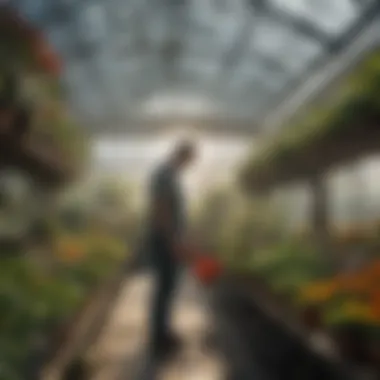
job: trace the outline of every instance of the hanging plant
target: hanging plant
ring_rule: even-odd
[[[291,158],[297,161],[297,154],[307,150],[319,143],[323,143],[338,138],[347,133],[358,129],[362,130],[366,127],[373,127],[373,121],[379,119],[380,115],[380,52],[376,51],[362,64],[355,71],[350,79],[336,91],[336,96],[322,107],[314,111],[307,110],[305,117],[298,124],[283,128],[284,132],[264,145],[260,152],[253,157],[247,164],[244,171],[244,175],[255,179],[256,183],[269,178],[269,173],[280,174],[284,172],[283,167],[278,173],[276,170],[284,160]]]
[[[61,69],[61,64],[60,60],[41,33],[27,20],[8,7],[2,6],[0,10],[0,67],[5,68],[10,68],[17,65],[20,71],[25,70],[39,71],[54,76],[60,75]]]
[[[44,72],[51,74],[54,76],[60,75],[62,69],[62,65],[61,61],[56,53],[52,50],[51,46],[47,43],[46,39],[40,34],[36,33],[32,41],[32,48],[37,65],[41,67]]]
[[[0,47],[1,65],[3,69],[12,67],[16,63],[22,63],[25,65],[29,65],[33,63],[30,39],[33,33],[28,23],[13,11],[8,8],[2,7],[0,14]]]

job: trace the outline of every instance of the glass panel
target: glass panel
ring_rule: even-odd
[[[299,72],[310,60],[315,58],[321,51],[321,47],[316,43],[314,43],[287,29],[275,22],[268,19],[259,23],[256,28],[256,33],[251,45],[251,51],[255,54],[262,54],[280,62],[293,74]]]
[[[367,7],[375,3],[378,0],[351,0],[352,4],[361,11],[365,10]]]
[[[343,32],[358,16],[357,9],[351,0],[294,0],[290,1],[286,0],[267,0],[279,8],[294,15],[296,17],[301,17],[309,21],[328,33],[332,35],[337,35]]]
[[[105,37],[107,33],[106,26],[106,19],[103,5],[94,4],[93,5],[85,7],[79,12],[78,17],[78,29],[79,34],[84,41],[95,42],[101,41]]]
[[[186,33],[179,34],[183,49],[175,68],[179,71],[174,83],[168,83],[163,73],[164,63],[160,54],[160,48],[167,37],[168,29],[167,22],[171,11],[166,2],[143,0],[114,0],[79,3],[74,0],[55,0],[72,5],[71,13],[77,18],[78,25],[60,24],[62,30],[58,30],[56,25],[49,25],[52,39],[65,56],[70,56],[70,45],[72,57],[67,60],[67,83],[72,93],[72,103],[83,107],[83,113],[109,114],[115,111],[113,107],[128,108],[145,100],[148,95],[154,91],[160,92],[172,86],[184,91],[195,88],[198,94],[207,93],[225,110],[236,113],[260,108],[264,100],[276,95],[289,80],[302,74],[306,65],[322,53],[322,46],[313,39],[309,39],[293,29],[289,24],[274,16],[260,17],[252,12],[247,0],[188,0],[186,4]],[[286,19],[301,18],[312,24],[328,36],[334,37],[356,20],[360,12],[376,0],[261,0],[281,12],[286,12]],[[46,7],[50,0],[24,0],[17,2],[34,20]],[[226,68],[224,64],[229,53],[235,57],[230,67]],[[82,55],[82,65],[75,61],[75,46]]]

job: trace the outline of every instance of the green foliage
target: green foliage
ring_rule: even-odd
[[[9,68],[16,64],[25,66],[29,66],[35,64],[33,57],[33,50],[25,32],[21,31],[17,26],[17,23],[10,22],[9,18],[2,14],[0,17],[0,69]]]
[[[294,293],[302,286],[312,281],[320,278],[326,276],[329,270],[327,263],[323,259],[323,255],[313,247],[308,245],[290,241],[278,245],[270,249],[254,253],[250,262],[250,269],[255,272],[263,276],[276,289],[288,293]]]
[[[222,236],[226,228],[230,227],[233,211],[232,207],[233,200],[230,192],[226,189],[215,189],[207,194],[202,201],[198,210],[196,210],[195,217],[195,223],[197,231],[197,238],[202,240],[202,243],[213,249],[219,249],[224,242]],[[233,207],[236,207],[236,201]]]
[[[63,229],[71,233],[83,233],[88,226],[89,220],[89,216],[85,214],[85,213],[79,205],[74,206],[61,210],[59,214],[59,222]]]
[[[272,246],[282,239],[282,216],[270,198],[245,199],[233,188],[216,189],[207,195],[203,200],[194,220],[197,231],[197,239],[201,238],[202,243],[219,255],[228,267],[240,270],[252,270],[252,261],[256,251],[261,251],[265,247]]]
[[[76,250],[76,246],[64,245],[70,260],[65,260],[65,252],[60,252],[61,257],[37,257],[33,255],[3,259],[0,271],[0,339],[0,379],[4,370],[7,374],[7,379],[23,379],[23,372],[38,342],[46,343],[53,333],[72,317],[85,300],[92,290],[116,270],[122,261],[127,257],[126,244],[118,242],[111,238],[102,238],[87,236],[89,250],[81,257],[70,258],[70,249]],[[63,233],[62,229],[56,228],[58,235]],[[84,240],[83,234],[80,238]],[[57,253],[51,252],[53,256]]]
[[[60,108],[54,118],[46,116],[39,120],[32,119],[31,131],[33,137],[38,136],[40,132],[49,137],[50,142],[44,144],[52,148],[62,161],[69,161],[72,166],[82,166],[88,154],[87,139],[76,123],[69,118],[63,97],[63,90],[57,75],[53,75],[41,66],[40,60],[41,50],[45,42],[36,30],[25,20],[18,15],[8,10],[2,9],[0,17],[0,97],[7,100],[9,96],[6,92],[7,79],[11,73],[17,77],[17,104],[31,103],[33,107],[32,115],[38,114],[40,109],[51,103],[61,103]]]
[[[352,128],[365,128],[364,122],[366,117],[378,116],[380,112],[380,52],[376,51],[366,60],[360,64],[342,86],[337,89],[334,95],[326,98],[326,102],[316,109],[307,110],[296,123],[283,128],[283,132],[265,143],[260,151],[247,162],[242,175],[246,177],[254,175],[258,180],[263,176],[267,176],[276,171],[276,166],[301,151],[306,151],[317,143],[331,139],[338,138]]]
[[[2,311],[0,317],[0,367],[7,366],[11,372],[22,371],[30,354],[32,353],[34,340],[39,337],[47,337],[51,331],[51,327],[65,320],[78,306],[83,297],[84,290],[67,281],[66,277],[55,274],[47,274],[35,261],[24,258],[14,258],[2,261],[0,280],[0,306]]]

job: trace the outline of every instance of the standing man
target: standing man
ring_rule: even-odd
[[[195,146],[190,142],[181,142],[174,150],[167,161],[154,173],[151,183],[151,196],[149,228],[149,243],[156,283],[152,306],[150,341],[152,354],[155,359],[159,359],[179,348],[179,341],[170,330],[169,323],[173,295],[177,282],[181,259],[185,258],[187,249],[184,243],[184,236],[186,225],[186,214],[183,195],[179,183],[179,177],[181,173],[195,158]]]

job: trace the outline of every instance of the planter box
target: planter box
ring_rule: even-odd
[[[111,276],[95,290],[89,294],[79,311],[75,314],[71,320],[59,327],[46,343],[44,351],[40,356],[40,367],[36,368],[33,377],[28,373],[28,380],[58,380],[65,379],[65,374],[72,364],[83,356],[99,335],[109,312],[111,311],[113,303],[117,296],[122,283],[128,273],[124,269],[119,271]]]
[[[351,370],[337,360],[331,360],[317,352],[312,348],[302,330],[295,321],[291,326],[280,309],[263,302],[263,293],[255,295],[256,289],[247,289],[246,284],[239,283],[240,280],[232,276],[222,280],[212,291],[210,298],[214,311],[219,338],[227,363],[235,363],[230,369],[232,379],[243,379],[264,378],[273,379],[296,379],[321,380],[335,379],[343,380],[356,379]]]

